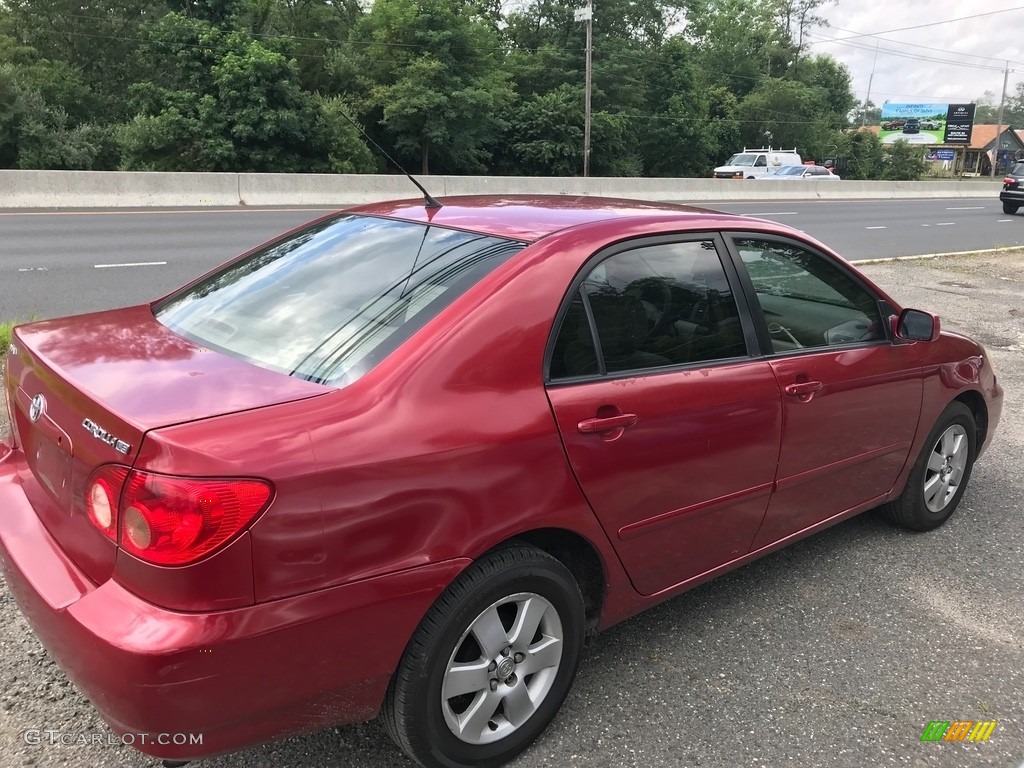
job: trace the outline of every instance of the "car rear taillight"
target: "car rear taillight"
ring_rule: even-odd
[[[161,475],[112,465],[98,469],[87,486],[87,508],[91,522],[110,538],[119,541],[121,548],[140,559],[159,565],[182,565],[196,561],[222,547],[248,526],[267,506],[272,493],[271,485],[263,480],[235,478],[198,478]]]
[[[117,542],[118,514],[119,500],[125,480],[129,473],[129,468],[115,465],[105,465],[96,470],[86,484],[86,509],[90,522],[106,536],[113,541]]]
[[[1004,186],[1009,186],[1015,184],[1017,180],[1015,178],[1007,176],[1008,177],[1004,177],[1003,182]]]

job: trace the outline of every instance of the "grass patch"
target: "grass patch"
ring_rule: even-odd
[[[6,354],[7,348],[10,342],[14,326],[20,323],[17,321],[2,321],[0,324],[0,357]]]

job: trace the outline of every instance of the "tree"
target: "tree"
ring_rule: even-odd
[[[802,60],[798,69],[794,76],[798,81],[819,90],[819,105],[817,113],[822,122],[830,128],[837,129],[845,128],[849,121],[849,113],[854,109],[857,102],[852,90],[852,79],[848,68],[830,56],[822,55]]]
[[[821,145],[821,125],[817,119],[820,113],[822,97],[820,91],[797,81],[773,78],[766,78],[741,101],[739,111],[743,121],[741,129],[744,144],[748,146],[766,146],[806,148]]]
[[[733,152],[739,140],[738,133],[739,124],[734,119],[737,103],[732,94],[722,87],[706,88],[697,65],[697,55],[692,46],[679,37],[666,42],[653,61],[646,76],[647,118],[638,118],[634,121],[644,164],[644,172],[656,176],[705,176],[717,163],[721,154]]]
[[[5,13],[9,33],[22,43],[35,49],[40,59],[61,63],[80,75],[82,80],[91,89],[91,96],[76,108],[87,111],[86,119],[110,120],[123,118],[127,115],[124,95],[138,73],[131,64],[139,39],[137,32],[140,25],[153,18],[159,18],[164,10],[163,0],[104,0],[100,3],[83,3],[79,0],[6,0],[0,7]],[[74,112],[71,104],[60,104],[70,114]]]
[[[239,32],[224,33],[209,21],[171,13],[148,28],[140,53],[150,76],[132,87],[129,96],[137,114],[119,130],[125,169],[174,171],[181,170],[281,172],[345,170],[370,170],[374,165],[354,126],[345,120],[341,101],[317,97],[301,88],[296,62]]]
[[[359,92],[363,115],[382,129],[383,139],[405,163],[416,158],[422,173],[429,173],[431,166],[450,171],[483,171],[491,154],[489,147],[504,129],[501,108],[515,98],[503,65],[499,37],[474,6],[455,0],[378,0],[356,26],[351,41],[360,47],[348,68]]]
[[[741,99],[754,89],[764,77],[782,77],[798,56],[797,46],[784,24],[784,7],[781,0],[687,0],[685,4],[687,24],[684,34],[696,47],[700,55],[700,64],[713,84],[726,86]]]
[[[879,125],[881,121],[881,114],[882,110],[871,99],[864,102],[858,102],[850,114],[849,118],[851,123],[858,126],[865,125]]]
[[[888,180],[901,180],[916,181],[922,176],[927,168],[927,164],[923,158],[921,147],[912,145],[902,140],[898,140],[892,144],[886,145],[883,155],[883,167],[882,178]]]
[[[507,155],[503,166],[510,172],[533,176],[570,176],[580,174],[582,167],[583,141],[583,120],[579,105],[583,90],[566,84],[546,93],[535,94],[522,101],[509,120],[509,126],[505,136]]]
[[[846,161],[841,171],[843,178],[854,180],[873,180],[882,178],[883,164],[883,153],[881,141],[875,133],[867,130],[858,130],[842,135],[837,141],[838,155]]]

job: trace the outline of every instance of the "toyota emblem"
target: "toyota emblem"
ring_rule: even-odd
[[[30,421],[34,423],[38,421],[46,410],[46,400],[42,394],[37,394],[32,400],[30,405],[29,414]]]

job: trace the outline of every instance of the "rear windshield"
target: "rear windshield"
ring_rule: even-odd
[[[1024,175],[1024,162],[1020,162],[1015,165],[1012,171],[1011,170],[1012,175],[1018,175],[1016,176]]]
[[[202,345],[276,371],[324,384],[343,385],[357,379],[488,272],[525,246],[521,242],[411,222],[347,214],[305,228],[222,269],[193,286],[169,297],[155,309],[157,319],[171,329]]]

